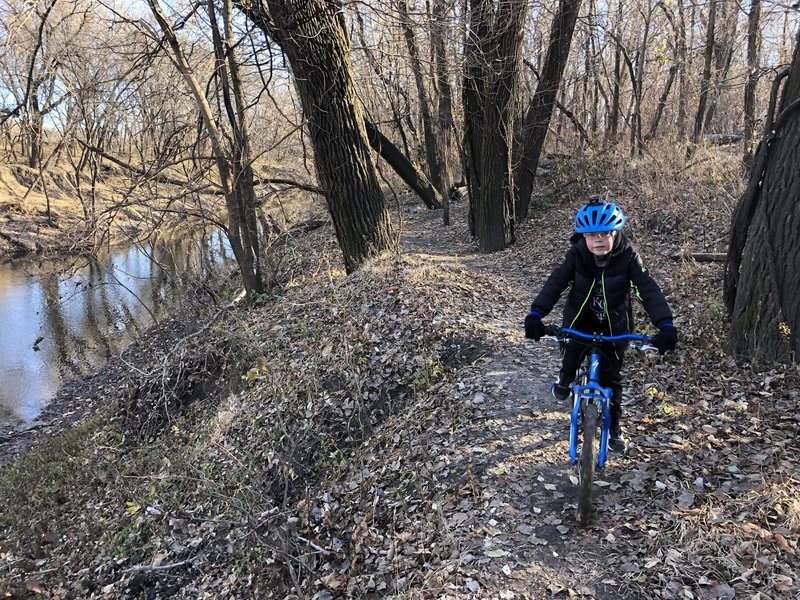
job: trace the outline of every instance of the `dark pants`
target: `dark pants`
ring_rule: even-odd
[[[608,343],[599,345],[602,355],[601,363],[600,384],[613,390],[613,394],[610,403],[610,408],[612,423],[612,427],[619,422],[622,414],[621,398],[622,390],[622,383],[621,372],[626,344],[615,344]],[[568,385],[572,383],[581,364],[589,350],[588,346],[573,339],[562,345],[562,366],[559,378],[559,384]]]

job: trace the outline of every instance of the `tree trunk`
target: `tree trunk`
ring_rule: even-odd
[[[432,100],[426,87],[422,64],[417,47],[415,36],[405,0],[397,0],[401,24],[410,58],[419,100],[419,107],[423,129],[423,138],[429,175],[432,183],[443,197],[449,192],[443,178],[442,162],[438,136],[431,111]]]
[[[404,154],[369,121],[365,120],[365,128],[370,145],[385,160],[407,185],[417,193],[429,209],[438,209],[443,207],[442,198],[438,192],[425,177]]]
[[[525,0],[501,0],[492,16],[493,36],[484,40],[485,79],[486,83],[484,113],[476,130],[481,130],[479,154],[474,160],[481,174],[481,184],[478,195],[470,200],[475,221],[475,232],[481,252],[492,252],[504,249],[514,241],[514,190],[511,158],[513,143],[513,114],[512,107],[517,84],[525,9]]]
[[[711,81],[711,71],[713,55],[715,30],[716,8],[717,0],[710,0],[709,14],[707,27],[705,52],[704,61],[704,68],[702,78],[700,95],[692,137],[692,142],[697,144],[702,134],[705,115]]]
[[[665,108],[667,100],[675,78],[678,68],[678,64],[673,64],[670,68],[666,82],[660,98],[648,133],[646,134],[645,139],[648,140],[655,138],[659,124]]]
[[[751,0],[751,8],[748,19],[748,39],[747,52],[748,74],[744,92],[744,121],[743,125],[744,145],[744,154],[743,161],[745,166],[748,170],[752,167],[753,151],[751,147],[755,126],[755,94],[759,76],[759,61],[761,41],[760,24],[761,0]]]
[[[678,97],[677,120],[676,126],[680,137],[684,139],[686,132],[687,109],[686,106],[686,87],[687,55],[686,25],[685,21],[684,0],[678,0],[677,46],[676,51],[678,66]]]
[[[225,199],[228,216],[228,225],[226,232],[240,270],[246,294],[251,301],[265,290],[260,275],[258,246],[250,243],[250,222],[244,211],[249,204],[254,206],[254,192],[252,188],[252,173],[250,181],[251,189],[246,190],[247,180],[238,178],[240,174],[247,175],[246,170],[250,167],[241,163],[243,148],[231,149],[226,146],[224,133],[218,127],[216,118],[206,95],[192,68],[172,27],[163,14],[156,0],[148,0],[151,11],[156,19],[173,54],[173,60],[193,94],[202,119],[211,140],[214,157]],[[234,119],[231,125],[235,127],[236,111],[231,99],[227,71],[226,51],[221,49],[221,40],[217,39],[218,31],[214,28],[219,74],[228,96],[224,101],[229,119]],[[246,135],[246,131],[240,131],[235,135],[241,143],[241,135]],[[213,7],[208,5],[213,20]]]
[[[324,190],[339,244],[343,255],[346,272],[351,273],[369,258],[397,248],[397,241],[379,183],[368,140],[362,111],[356,95],[349,58],[350,47],[346,24],[339,5],[325,0],[268,0],[269,17],[254,3],[240,0],[239,4],[251,18],[256,17],[258,26],[267,30],[289,58],[313,146],[317,175]]]
[[[561,0],[551,28],[549,44],[541,77],[528,107],[523,126],[523,145],[515,155],[515,164],[514,183],[516,191],[516,201],[515,214],[518,219],[526,219],[540,154],[543,148],[556,99],[568,57],[576,21],[582,0]]]
[[[630,157],[642,152],[643,147],[642,134],[642,122],[641,109],[643,94],[644,83],[645,59],[648,45],[653,6],[648,3],[647,13],[643,15],[645,20],[641,43],[637,55],[635,74],[632,78],[633,90],[633,108],[631,118],[630,151]]]
[[[719,100],[723,90],[732,61],[736,34],[738,27],[738,3],[734,5],[730,3],[721,3],[717,9],[719,13],[716,17],[714,52],[714,71],[713,84],[709,92],[709,99],[705,118],[704,131],[710,130]]]
[[[606,143],[616,144],[618,137],[618,129],[620,110],[620,90],[622,70],[622,64],[621,47],[619,39],[619,29],[622,19],[622,0],[619,0],[617,7],[617,17],[615,25],[615,33],[611,36],[615,43],[614,50],[614,63],[612,89],[612,98],[609,119],[609,125],[606,131]]]
[[[800,355],[800,296],[796,293],[800,286],[800,257],[797,252],[797,225],[800,221],[800,177],[800,75],[800,34],[799,32],[794,56],[775,119],[768,118],[748,186],[734,212],[725,278],[725,299],[731,322],[728,345],[731,354],[757,360],[798,362]]]
[[[464,155],[463,159],[469,199],[468,223],[471,236],[476,236],[475,199],[480,196],[483,179],[479,164],[482,136],[486,133],[482,128],[482,121],[487,104],[486,94],[487,84],[484,78],[485,59],[484,54],[484,47],[492,34],[492,7],[489,0],[464,0],[468,23],[465,28],[464,75],[462,89],[464,117]],[[469,1],[468,10],[465,4]]]
[[[433,13],[433,22],[431,28],[431,40],[436,77],[436,86],[438,90],[437,130],[439,137],[442,179],[444,189],[442,198],[444,207],[443,220],[444,225],[449,225],[450,221],[449,206],[449,192],[453,183],[452,152],[455,135],[455,125],[452,111],[453,95],[448,73],[449,69],[446,40],[447,24],[447,9],[448,3],[444,0],[434,0],[432,9]]]

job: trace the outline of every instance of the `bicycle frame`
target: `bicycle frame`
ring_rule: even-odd
[[[570,460],[573,465],[578,462],[578,439],[579,429],[583,419],[583,407],[585,402],[593,402],[597,404],[598,412],[601,416],[601,429],[597,459],[597,468],[602,470],[607,459],[611,420],[610,409],[610,401],[614,390],[600,385],[601,355],[599,344],[605,342],[633,341],[643,343],[642,349],[647,349],[645,345],[652,341],[652,337],[634,334],[628,334],[612,336],[597,334],[588,334],[574,329],[564,328],[557,331],[559,336],[571,337],[590,341],[587,364],[587,368],[579,373],[572,386],[573,398],[573,406],[571,417],[569,452]],[[585,377],[586,381],[582,382]]]

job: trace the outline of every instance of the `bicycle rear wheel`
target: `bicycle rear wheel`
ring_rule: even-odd
[[[591,521],[592,507],[591,498],[596,462],[597,427],[599,416],[596,402],[589,400],[584,400],[583,413],[583,424],[582,446],[579,464],[579,492],[577,517],[580,525],[585,527]]]

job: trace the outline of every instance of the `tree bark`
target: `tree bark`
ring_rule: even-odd
[[[281,46],[290,62],[313,146],[317,175],[324,190],[347,273],[351,273],[370,258],[397,247],[397,240],[380,186],[367,137],[363,114],[356,95],[349,58],[350,47],[346,24],[339,5],[325,0],[267,0],[268,15],[258,1],[238,0],[237,5]]]
[[[486,81],[484,113],[481,120],[480,154],[474,159],[481,174],[481,184],[478,195],[470,200],[475,218],[475,231],[480,251],[487,253],[504,249],[514,241],[514,188],[512,171],[513,113],[512,108],[518,80],[518,68],[521,63],[521,43],[526,4],[524,0],[501,0],[492,16],[493,28],[492,38],[486,39],[483,56],[486,61],[484,76]]]
[[[491,0],[473,0],[467,7],[468,20],[465,30],[465,51],[463,97],[464,113],[464,167],[469,193],[469,224],[471,234],[478,239],[481,251],[488,252],[501,249],[513,240],[513,226],[509,204],[513,195],[513,186],[510,179],[511,149],[513,142],[513,103],[516,86],[525,2],[516,1],[496,4]]]
[[[692,142],[697,143],[703,131],[703,127],[711,80],[711,72],[713,56],[715,31],[716,9],[717,0],[710,0],[709,14],[706,35],[706,42],[704,60],[704,67],[701,84],[701,89],[692,137]]]
[[[452,152],[455,135],[455,125],[452,112],[453,96],[449,78],[449,67],[446,41],[448,4],[446,0],[434,0],[432,9],[431,42],[432,46],[436,80],[436,86],[438,93],[438,109],[436,117],[441,163],[441,177],[444,188],[442,192],[443,208],[443,224],[448,226],[450,222],[449,203],[449,194],[453,181]]]
[[[549,44],[541,76],[534,95],[529,104],[523,124],[523,143],[515,157],[514,185],[516,192],[516,201],[515,212],[517,219],[527,218],[529,205],[540,154],[543,148],[556,99],[568,57],[581,0],[561,0],[551,28]]]
[[[761,0],[751,0],[751,7],[748,19],[748,33],[747,58],[748,74],[744,92],[744,121],[743,125],[744,147],[743,163],[748,170],[752,167],[753,155],[752,143],[755,126],[755,94],[759,76],[759,62],[761,41],[760,26]]]
[[[800,221],[800,139],[800,35],[799,31],[793,60],[775,119],[768,118],[765,134],[759,146],[749,184],[734,213],[725,279],[725,299],[731,322],[727,349],[731,354],[756,360],[797,362],[800,355],[800,296],[796,293],[800,286],[800,256],[797,251],[797,225]]]

